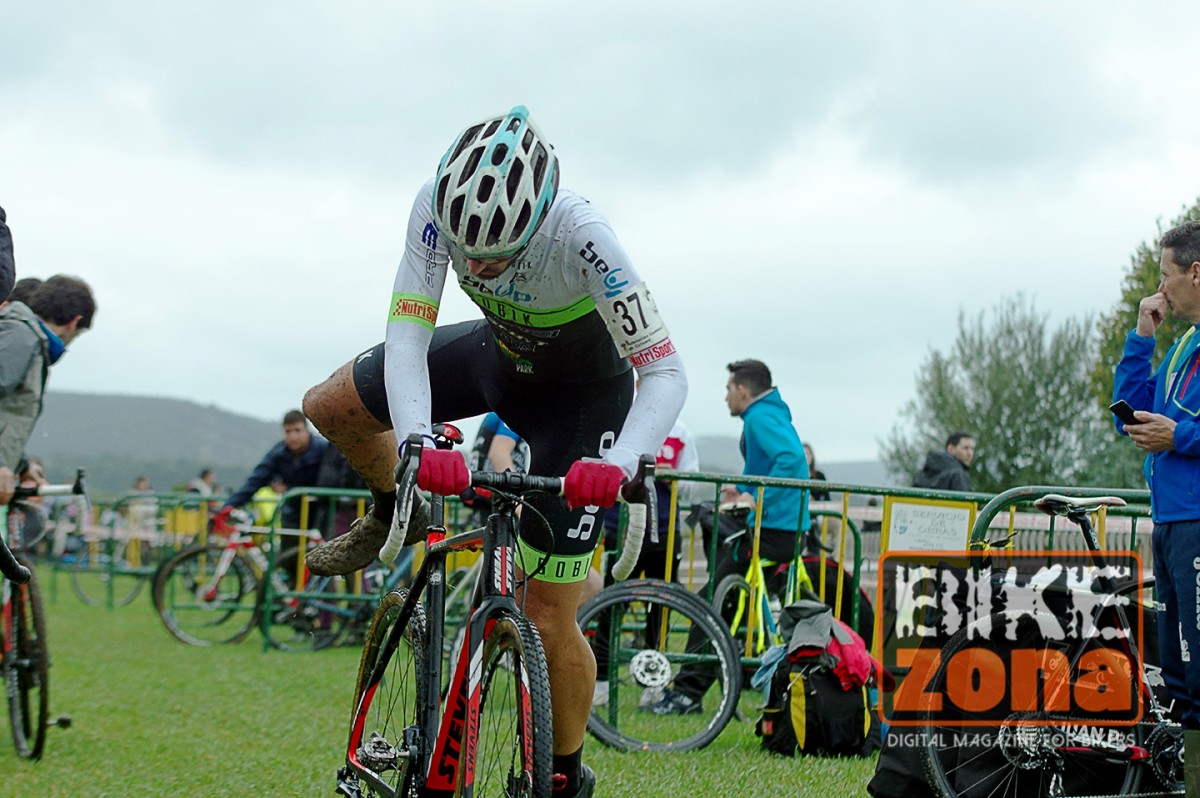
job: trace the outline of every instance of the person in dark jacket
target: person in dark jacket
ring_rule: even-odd
[[[12,291],[15,283],[15,262],[11,232],[6,223],[6,215],[4,209],[0,206],[0,301],[6,300]]]
[[[966,432],[955,432],[947,438],[944,451],[933,450],[928,453],[923,469],[915,475],[912,485],[918,487],[959,491],[968,491],[972,490],[968,470],[973,460],[975,447],[975,438]]]
[[[274,476],[279,475],[288,488],[317,486],[319,473],[324,455],[329,444],[327,440],[313,437],[306,418],[300,410],[290,410],[283,418],[284,439],[270,449],[241,486],[229,496],[214,519],[218,527],[224,525],[233,509],[248,503],[258,489],[270,484]],[[284,505],[280,519],[283,528],[299,529],[300,513],[299,502],[292,501]]]

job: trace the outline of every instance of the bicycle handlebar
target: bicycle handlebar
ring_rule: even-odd
[[[629,505],[629,529],[621,555],[611,571],[618,582],[628,577],[640,556],[642,545],[647,532],[656,540],[657,505],[654,484],[655,459],[653,455],[643,455],[633,480],[622,488],[622,496]],[[394,562],[405,541],[411,498],[415,486],[424,440],[421,435],[414,433],[408,437],[402,458],[396,469],[397,507],[387,540],[379,553],[379,559],[389,565]],[[515,472],[492,472],[472,471],[471,486],[514,493],[539,492],[560,496],[563,492],[563,478],[534,476]]]
[[[14,489],[13,500],[37,496],[82,495],[86,492],[84,484],[84,470],[80,469],[77,473],[75,482],[69,484],[21,486]],[[27,584],[32,577],[31,572],[17,560],[2,538],[0,538],[0,573],[15,584]]]

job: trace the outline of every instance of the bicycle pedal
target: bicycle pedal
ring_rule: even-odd
[[[335,792],[348,798],[362,798],[362,794],[360,784],[356,773],[355,773],[348,766],[340,768],[337,772],[337,784]]]
[[[399,760],[407,757],[407,753],[397,748],[376,732],[372,732],[371,737],[361,745],[357,752],[359,761],[368,767],[377,772],[396,768]]]
[[[72,717],[64,714],[59,716],[49,724],[58,728],[67,729],[72,725]]]

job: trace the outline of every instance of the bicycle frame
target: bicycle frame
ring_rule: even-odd
[[[515,559],[517,531],[512,511],[516,503],[498,493],[493,495],[493,512],[486,527],[446,537],[444,528],[432,528],[427,538],[428,549],[355,710],[355,719],[347,747],[347,761],[360,778],[373,784],[377,789],[390,790],[390,786],[375,779],[373,772],[358,759],[367,717],[364,711],[381,680],[416,604],[423,599],[430,622],[424,656],[426,695],[416,697],[419,710],[418,732],[422,740],[433,743],[417,746],[421,760],[406,763],[423,775],[426,790],[454,792],[460,768],[466,767],[464,784],[473,784],[474,750],[463,750],[459,742],[473,743],[473,735],[464,735],[462,730],[478,726],[480,685],[479,659],[486,629],[500,613],[520,611],[516,601]],[[445,697],[441,693],[445,598],[445,561],[449,553],[483,547],[484,555],[465,635]],[[437,495],[433,499],[434,520],[441,520],[443,499]],[[412,755],[412,747],[401,755]]]

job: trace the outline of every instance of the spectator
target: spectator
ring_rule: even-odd
[[[803,445],[809,472],[809,479],[815,480],[826,481],[827,477],[821,470],[817,468],[814,451],[809,443],[805,442]],[[810,498],[814,501],[830,501],[830,494],[828,490],[816,490],[810,491]]]
[[[151,481],[148,476],[143,474],[136,477],[132,485],[132,493],[142,495],[135,495],[129,498],[127,506],[127,514],[130,526],[134,531],[147,535],[151,534],[157,530],[158,500],[153,495],[153,489]]]
[[[7,300],[14,288],[15,274],[15,263],[13,245],[11,234],[6,222],[6,215],[4,209],[0,206],[0,300]]]
[[[260,488],[271,484],[273,477],[278,476],[284,489],[316,486],[322,459],[329,444],[324,438],[313,438],[305,415],[300,410],[289,410],[283,418],[283,440],[272,447],[240,487],[227,498],[214,520],[218,527],[225,524],[232,509],[248,503]],[[292,529],[300,528],[300,502],[287,502],[281,511],[280,522],[282,527]]]
[[[1191,378],[1200,363],[1200,340],[1193,325],[1175,342],[1155,371],[1150,371],[1156,335],[1168,312],[1192,325],[1200,324],[1200,222],[1189,221],[1166,232],[1160,242],[1160,281],[1157,292],[1140,300],[1136,326],[1126,337],[1123,356],[1115,371],[1113,398],[1133,406],[1138,424],[1114,423],[1147,455],[1145,469],[1151,493],[1153,565],[1160,632],[1158,636],[1163,679],[1180,716],[1191,770],[1193,750],[1200,746],[1200,647],[1200,603],[1196,585],[1200,584],[1200,504],[1194,488],[1200,476],[1200,422],[1195,415],[1200,403],[1200,381]]]
[[[89,285],[78,278],[57,275],[45,281],[25,303],[13,303],[0,311],[0,503],[7,504],[12,496],[15,470],[22,459],[28,440],[39,417],[50,366],[58,361],[72,341],[91,326],[97,308]],[[3,247],[0,241],[0,258]]]
[[[29,299],[33,294],[44,282],[42,279],[34,277],[26,277],[17,281],[13,289],[6,302],[0,303],[0,310],[2,310],[14,302],[21,302],[27,304]]]
[[[923,469],[914,476],[912,486],[936,489],[959,491],[968,491],[972,490],[968,470],[973,460],[975,448],[975,438],[966,432],[954,432],[947,438],[944,451],[933,450],[928,453]]]
[[[489,412],[482,421],[467,458],[467,469],[499,472],[510,471],[526,473],[530,454],[528,444],[501,419],[497,413]],[[484,526],[491,507],[490,491],[470,489],[462,495],[464,502],[472,510],[466,524],[470,527]]]
[[[790,410],[772,384],[771,371],[759,360],[743,360],[729,364],[726,401],[731,414],[743,418],[743,431],[740,446],[744,459],[743,475],[791,479],[808,479],[809,472],[801,441],[793,426]],[[796,556],[798,530],[810,528],[806,491],[782,487],[768,487],[763,492],[760,545],[761,558],[787,563]],[[692,664],[682,667],[673,687],[651,709],[656,714],[688,714],[701,711],[701,698],[715,679],[712,667]],[[727,575],[744,572],[749,565],[752,542],[744,535],[719,551],[711,580],[716,584]],[[722,501],[756,502],[748,484],[723,488]],[[689,635],[689,646],[699,644],[700,630],[694,629]],[[749,517],[749,528],[755,528],[754,512]]]
[[[189,492],[194,492],[206,497],[212,496],[220,492],[220,489],[216,482],[214,469],[210,468],[204,468],[199,474],[197,478],[188,483],[186,489]]]

